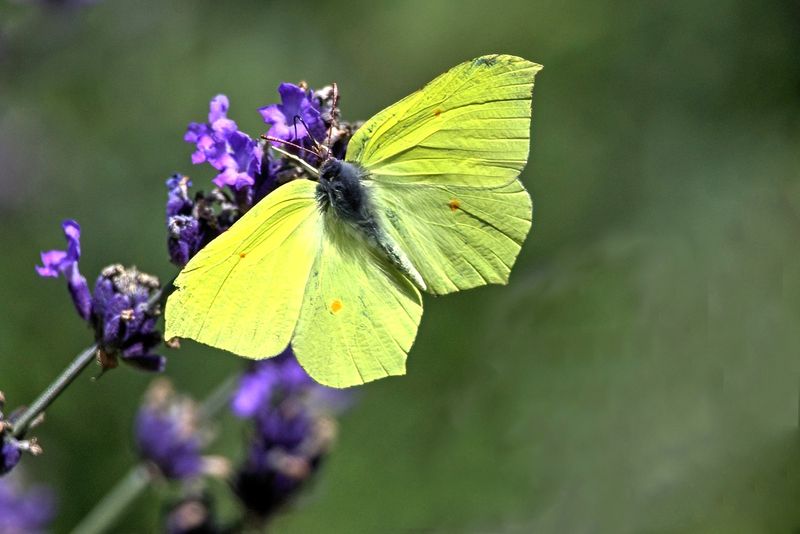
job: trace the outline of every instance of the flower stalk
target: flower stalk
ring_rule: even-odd
[[[13,436],[17,439],[23,439],[32,422],[52,404],[55,400],[77,377],[96,357],[99,344],[95,343],[78,354],[73,360],[62,372],[19,417],[13,421]]]

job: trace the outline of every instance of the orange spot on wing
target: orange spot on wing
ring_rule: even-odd
[[[331,303],[330,308],[333,313],[337,313],[341,310],[343,306],[341,301],[337,299],[334,299]]]
[[[434,110],[434,115],[435,117],[439,117],[441,115],[442,111],[442,110],[437,108],[437,109]]]
[[[246,253],[245,252],[241,252],[239,255],[240,258],[244,258],[246,257]]]
[[[460,208],[460,201],[457,199],[451,199],[448,204],[449,208],[454,212]]]

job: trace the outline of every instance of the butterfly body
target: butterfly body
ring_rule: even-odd
[[[331,158],[322,164],[316,190],[317,200],[320,209],[326,216],[326,231],[336,234],[336,225],[344,224],[358,237],[363,239],[367,245],[380,251],[395,267],[408,276],[419,288],[424,290],[426,286],[421,276],[406,255],[384,230],[380,223],[370,191],[364,184],[364,180],[368,178],[368,172],[357,164]]]
[[[356,131],[349,143],[345,160],[327,159],[319,169],[319,180],[298,179],[281,186],[249,210],[241,219],[192,258],[176,280],[177,290],[170,296],[166,309],[166,337],[187,337],[257,360],[281,353],[290,342],[300,363],[316,381],[339,388],[405,372],[406,356],[414,340],[422,314],[421,291],[440,295],[488,284],[505,284],[533,220],[531,198],[517,177],[528,160],[533,82],[540,66],[513,55],[490,55],[460,64],[424,87],[374,116]]]

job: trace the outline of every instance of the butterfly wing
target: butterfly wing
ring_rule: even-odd
[[[308,180],[295,180],[279,188],[257,204],[229,229],[196,254],[175,280],[176,291],[169,297],[166,307],[166,338],[185,337],[250,358],[262,358],[278,354],[288,345],[297,324],[308,279],[320,248],[320,216],[315,199],[315,183]]]
[[[376,115],[356,132],[348,148],[347,159],[365,167],[371,176],[363,182],[370,189],[384,229],[407,255],[424,279],[431,293],[442,294],[490,283],[505,283],[531,225],[532,209],[530,197],[516,177],[527,163],[534,78],[541,66],[514,56],[493,54],[459,65],[432,81],[422,89]]]
[[[312,270],[305,298],[292,345],[299,362],[314,379],[329,386],[342,387],[360,384],[386,376],[404,374],[406,357],[414,340],[422,314],[421,296],[416,287],[387,260],[385,256],[333,216],[325,216],[323,221],[324,229],[320,251]]]

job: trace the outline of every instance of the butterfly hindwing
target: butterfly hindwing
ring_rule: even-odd
[[[421,296],[417,288],[386,259],[382,252],[368,243],[335,217],[327,217],[319,255],[312,269],[305,300],[292,344],[298,360],[311,376],[321,383],[335,387],[344,387],[363,383],[387,376],[405,374],[406,356],[414,340],[422,314]]]
[[[373,195],[383,227],[408,256],[425,281],[429,292],[436,294],[443,294],[491,283],[505,284],[531,224],[531,199],[518,179],[501,186],[485,188],[456,185],[372,184]]]
[[[517,57],[498,55],[478,58],[455,67],[410,96],[378,114],[357,131],[348,149],[347,157],[363,166],[370,173],[364,183],[369,187],[384,228],[420,272],[431,293],[442,294],[490,283],[505,283],[531,225],[532,202],[517,176],[527,162],[534,78],[541,66]]]

